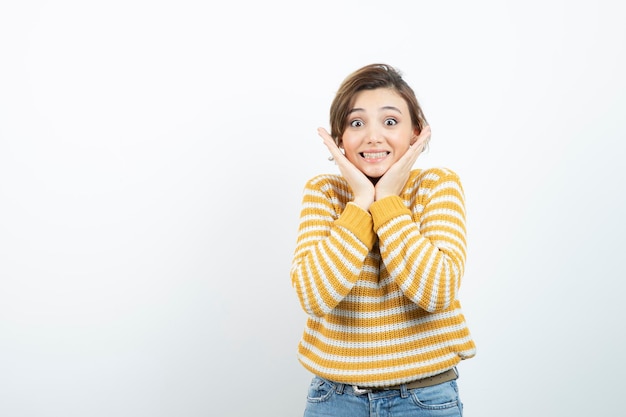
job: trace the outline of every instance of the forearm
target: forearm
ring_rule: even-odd
[[[331,311],[350,291],[360,276],[364,262],[375,241],[371,216],[366,212],[354,204],[348,204],[338,219],[334,221],[327,216],[322,215],[323,210],[316,214],[304,211],[299,230],[291,271],[292,284],[296,290],[304,311],[313,316],[320,317]]]
[[[406,296],[425,310],[433,312],[447,309],[456,298],[465,266],[466,252],[466,244],[464,211],[462,199],[454,192],[450,192],[444,199],[447,207],[441,209],[438,198],[432,199],[417,220],[399,197],[389,197],[373,204],[370,209],[373,217],[375,230],[379,237],[382,259],[390,275],[402,290]]]

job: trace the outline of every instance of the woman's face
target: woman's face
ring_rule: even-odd
[[[367,176],[371,178],[381,178],[393,164],[407,151],[409,147],[416,139],[417,133],[412,124],[408,106],[404,99],[393,90],[385,88],[379,88],[372,90],[364,90],[356,94],[354,104],[348,113],[345,130],[342,137],[341,145],[348,160]]]

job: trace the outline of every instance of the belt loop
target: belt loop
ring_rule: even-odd
[[[407,384],[401,384],[400,389],[401,398],[405,399],[408,398],[409,394],[407,387]]]
[[[337,383],[336,386],[335,390],[337,394],[343,394],[344,388],[345,388],[345,384],[341,383]]]

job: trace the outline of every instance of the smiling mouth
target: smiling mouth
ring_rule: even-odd
[[[377,159],[386,157],[390,152],[384,151],[380,152],[370,153],[364,152],[360,153],[361,156],[366,159]]]

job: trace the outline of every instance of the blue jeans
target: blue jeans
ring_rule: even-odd
[[[457,384],[455,380],[424,388],[406,389],[403,385],[400,390],[386,390],[358,395],[353,389],[351,385],[340,384],[315,376],[310,384],[304,417],[447,417],[461,417],[463,406],[459,397]]]

